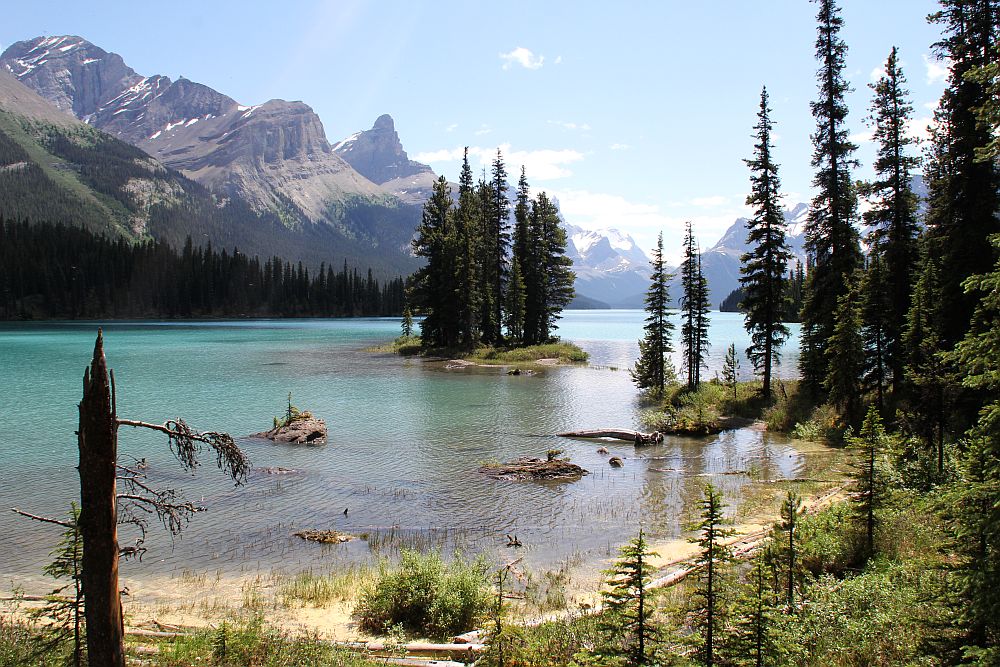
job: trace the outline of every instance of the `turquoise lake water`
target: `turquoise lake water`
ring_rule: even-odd
[[[563,561],[602,559],[642,525],[656,537],[678,537],[706,481],[714,481],[735,502],[748,476],[716,474],[755,466],[767,478],[795,476],[803,460],[787,439],[744,429],[706,438],[669,438],[663,445],[635,450],[630,444],[608,444],[611,453],[627,458],[623,469],[611,469],[593,442],[560,439],[553,434],[564,430],[613,426],[637,428],[642,405],[626,370],[636,358],[642,311],[569,311],[558,333],[590,352],[592,368],[552,368],[536,376],[508,376],[500,369],[445,370],[445,365],[364,352],[364,348],[399,335],[397,319],[213,321],[209,322],[116,322],[104,325],[106,353],[117,378],[119,416],[157,422],[180,416],[196,429],[228,431],[236,437],[270,428],[272,416],[283,413],[288,391],[297,405],[327,420],[330,444],[322,447],[284,446],[253,439],[240,440],[256,468],[288,468],[288,474],[253,473],[245,486],[236,488],[217,471],[209,455],[195,474],[183,473],[162,437],[128,428],[119,430],[119,447],[123,460],[147,458],[152,484],[176,489],[205,507],[178,537],[171,538],[152,518],[143,561],[122,565],[129,576],[187,570],[243,573],[298,570],[342,558],[365,558],[370,550],[364,541],[329,548],[303,542],[290,533],[305,528],[330,528],[373,536],[378,543],[431,541],[486,552],[502,551],[506,532],[519,535],[529,563],[547,567]],[[78,493],[75,430],[84,369],[91,358],[97,323],[0,323],[0,565],[1,588],[41,586],[40,570],[58,537],[58,529],[16,517],[7,507],[50,516],[65,513]],[[550,448],[559,448],[592,474],[575,483],[497,482],[475,472],[481,462],[544,454]],[[714,376],[730,341],[742,350],[748,342],[740,314],[712,313],[709,377]],[[779,377],[795,376],[796,326]],[[136,536],[123,530],[123,545]]]

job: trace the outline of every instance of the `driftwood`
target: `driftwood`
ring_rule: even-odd
[[[658,444],[663,442],[663,434],[659,432],[645,433],[629,429],[620,429],[612,428],[610,429],[589,429],[565,432],[557,434],[560,437],[575,438],[604,438],[628,441],[632,442],[637,445]]]
[[[522,457],[512,462],[496,465],[485,465],[479,468],[479,472],[495,479],[510,480],[574,480],[590,473],[581,467],[564,459],[543,460],[538,458]]]
[[[381,641],[372,641],[370,642],[334,642],[334,644],[343,648],[359,651],[380,652],[391,650],[405,651],[407,654],[426,655],[448,654],[454,656],[479,654],[486,650],[486,645],[481,643],[441,643],[413,642],[401,645],[394,645]]]

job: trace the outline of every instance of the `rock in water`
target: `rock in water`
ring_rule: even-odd
[[[281,425],[268,431],[254,434],[254,437],[264,438],[277,442],[297,444],[320,445],[326,444],[328,431],[324,420],[315,418],[306,418],[304,419],[297,419],[286,425]]]
[[[523,457],[509,463],[493,465],[485,465],[479,468],[479,472],[495,479],[510,480],[576,480],[588,474],[588,471],[564,459],[554,459],[545,460],[529,457]]]

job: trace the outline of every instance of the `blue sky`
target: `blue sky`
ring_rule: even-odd
[[[77,34],[120,56],[141,75],[183,76],[211,86],[247,105],[275,98],[306,101],[319,113],[331,143],[370,126],[381,113],[391,113],[407,152],[456,180],[461,147],[468,145],[485,160],[501,145],[513,180],[524,163],[532,186],[557,195],[569,222],[590,228],[616,227],[631,234],[648,250],[662,229],[669,257],[677,257],[684,221],[690,219],[703,246],[712,245],[737,216],[744,214],[749,175],[742,159],[751,156],[751,134],[762,84],[770,89],[777,140],[776,153],[789,203],[808,200],[811,189],[810,101],[816,96],[814,47],[816,5],[805,0],[685,2],[546,2],[282,1],[65,2],[59,1],[7,5],[0,29],[0,47],[39,35]],[[932,58],[930,46],[940,35],[924,18],[938,7],[929,0],[842,0],[851,94],[849,125],[863,143],[871,91],[867,86],[894,45],[898,46],[916,110],[915,133],[924,129],[943,87],[944,68]],[[872,145],[862,143],[860,178],[870,176]]]

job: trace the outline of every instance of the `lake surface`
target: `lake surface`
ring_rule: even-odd
[[[705,438],[669,438],[663,445],[635,450],[630,444],[608,444],[611,453],[627,458],[623,469],[611,469],[594,443],[554,437],[563,430],[612,426],[638,427],[642,404],[626,370],[635,360],[643,319],[642,311],[569,311],[558,333],[590,352],[592,368],[552,368],[536,376],[508,376],[500,369],[445,370],[444,365],[365,352],[363,348],[398,336],[397,319],[213,321],[209,322],[117,322],[105,325],[105,349],[117,379],[119,416],[156,422],[182,416],[194,429],[227,431],[238,437],[270,428],[272,417],[283,413],[289,391],[295,404],[327,420],[330,443],[323,447],[284,446],[253,439],[240,440],[256,468],[283,467],[295,472],[277,475],[257,471],[237,489],[216,470],[211,455],[194,475],[182,472],[163,437],[125,427],[118,432],[121,457],[147,458],[152,485],[184,490],[185,496],[205,506],[179,537],[171,538],[152,517],[143,560],[122,565],[124,574],[135,578],[188,570],[233,574],[300,569],[369,555],[369,545],[362,541],[325,548],[290,536],[296,530],[320,527],[367,534],[376,546],[439,544],[489,552],[502,551],[507,532],[524,542],[527,563],[540,567],[604,558],[643,526],[656,537],[679,537],[706,482],[711,480],[736,502],[749,476],[717,474],[755,467],[765,479],[796,475],[803,463],[800,453],[783,437],[743,429]],[[30,590],[45,584],[40,572],[60,530],[15,516],[7,507],[50,516],[64,515],[78,494],[76,427],[83,371],[92,353],[97,323],[0,323],[0,556],[1,589],[18,583]],[[481,462],[544,454],[556,447],[592,473],[574,483],[501,482],[476,473]],[[748,342],[740,314],[712,313],[709,377],[715,376],[730,341],[742,350]],[[779,376],[795,377],[798,328],[795,324]],[[123,545],[136,536],[123,532]]]

